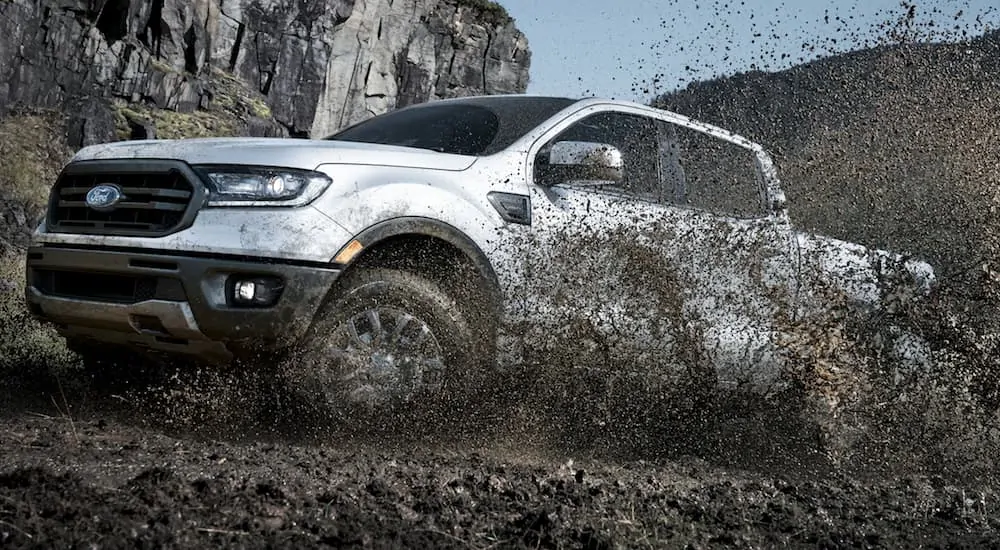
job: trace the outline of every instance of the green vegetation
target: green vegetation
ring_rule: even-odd
[[[210,137],[225,137],[242,135],[239,120],[226,111],[218,110],[209,111],[203,110],[186,113],[122,103],[114,104],[117,133],[120,139],[128,139],[130,134],[129,120],[146,120],[152,122],[156,129],[156,137],[160,139],[172,139]]]
[[[61,167],[71,156],[63,135],[55,130],[63,128],[61,118],[51,113],[41,113],[17,116],[0,121],[0,199],[14,200],[34,208],[40,208],[47,200],[49,186],[55,179]]]
[[[70,155],[63,132],[64,122],[61,117],[52,113],[38,113],[10,117],[0,121],[0,212],[6,209],[24,214],[24,220],[6,218],[0,215],[0,366],[47,365],[67,364],[71,357],[62,340],[51,328],[43,326],[33,320],[24,307],[23,299],[25,286],[24,271],[25,250],[15,242],[15,236],[31,228],[44,210],[49,188]]]
[[[71,361],[72,355],[65,346],[63,339],[51,328],[40,324],[30,316],[23,303],[25,285],[24,274],[24,252],[0,257],[0,283],[6,287],[12,283],[13,288],[4,288],[0,294],[0,367],[32,364],[38,366],[67,364]]]
[[[212,83],[214,94],[212,107],[227,111],[236,116],[247,114],[261,118],[271,118],[272,113],[263,96],[253,90],[244,82],[232,74],[216,68],[212,74]]]
[[[176,69],[168,64],[155,57],[149,57],[149,66],[154,69],[164,73],[174,74],[178,74],[181,72]]]
[[[495,23],[500,25],[509,23],[514,20],[503,6],[491,0],[455,0],[457,5],[477,9],[483,12],[484,15],[493,17]]]
[[[272,113],[263,96],[229,72],[215,69],[208,83],[213,93],[209,109],[200,109],[190,112],[182,112],[129,103],[118,99],[113,103],[118,139],[128,139],[131,133],[129,121],[149,121],[155,126],[157,139],[173,139],[207,137],[229,137],[245,135],[246,121],[253,117],[268,119],[272,118]],[[170,67],[161,68],[162,63],[151,61],[151,66],[159,70],[172,71]]]

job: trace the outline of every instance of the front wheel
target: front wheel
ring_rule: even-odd
[[[293,355],[286,370],[293,378],[290,382],[304,392],[335,408],[345,405],[371,412],[403,408],[416,411],[418,406],[443,401],[464,391],[472,375],[492,359],[492,330],[472,326],[469,321],[470,304],[459,303],[451,294],[462,295],[458,290],[448,291],[437,282],[419,273],[385,268],[356,268],[342,279],[321,308],[297,353]]]

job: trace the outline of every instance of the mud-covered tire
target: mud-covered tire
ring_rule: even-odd
[[[349,272],[340,280],[322,305],[304,339],[286,363],[283,373],[298,396],[329,410],[349,411],[355,419],[373,413],[384,420],[385,412],[408,413],[429,412],[462,396],[493,360],[491,337],[495,333],[471,322],[476,304],[461,303],[464,292],[453,288],[450,292],[438,282],[420,273],[395,269],[358,267]],[[428,356],[439,350],[440,365]],[[346,342],[354,351],[343,354]]]

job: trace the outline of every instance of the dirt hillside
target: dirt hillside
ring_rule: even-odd
[[[729,128],[764,144],[778,157],[794,223],[817,232],[925,257],[947,274],[985,262],[996,263],[1000,232],[996,216],[1000,202],[1000,31],[962,43],[889,46],[828,58],[775,73],[748,73],[725,79],[694,84],[684,90],[658,98],[656,104]]]

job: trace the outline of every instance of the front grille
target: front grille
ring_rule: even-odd
[[[151,299],[174,301],[186,301],[186,296],[182,285],[178,279],[145,275],[131,275],[43,269],[32,268],[32,286],[44,295],[67,298],[117,303],[132,304]]]
[[[195,188],[189,180],[180,170],[169,169],[162,171],[141,172],[111,171],[87,171],[79,173],[67,172],[62,175],[54,188],[49,213],[48,225],[51,231],[77,233],[142,236],[162,236],[178,229],[185,219],[195,194]],[[97,210],[87,205],[86,200],[87,193],[96,186],[102,184],[113,184],[121,190],[121,199],[110,210]]]

